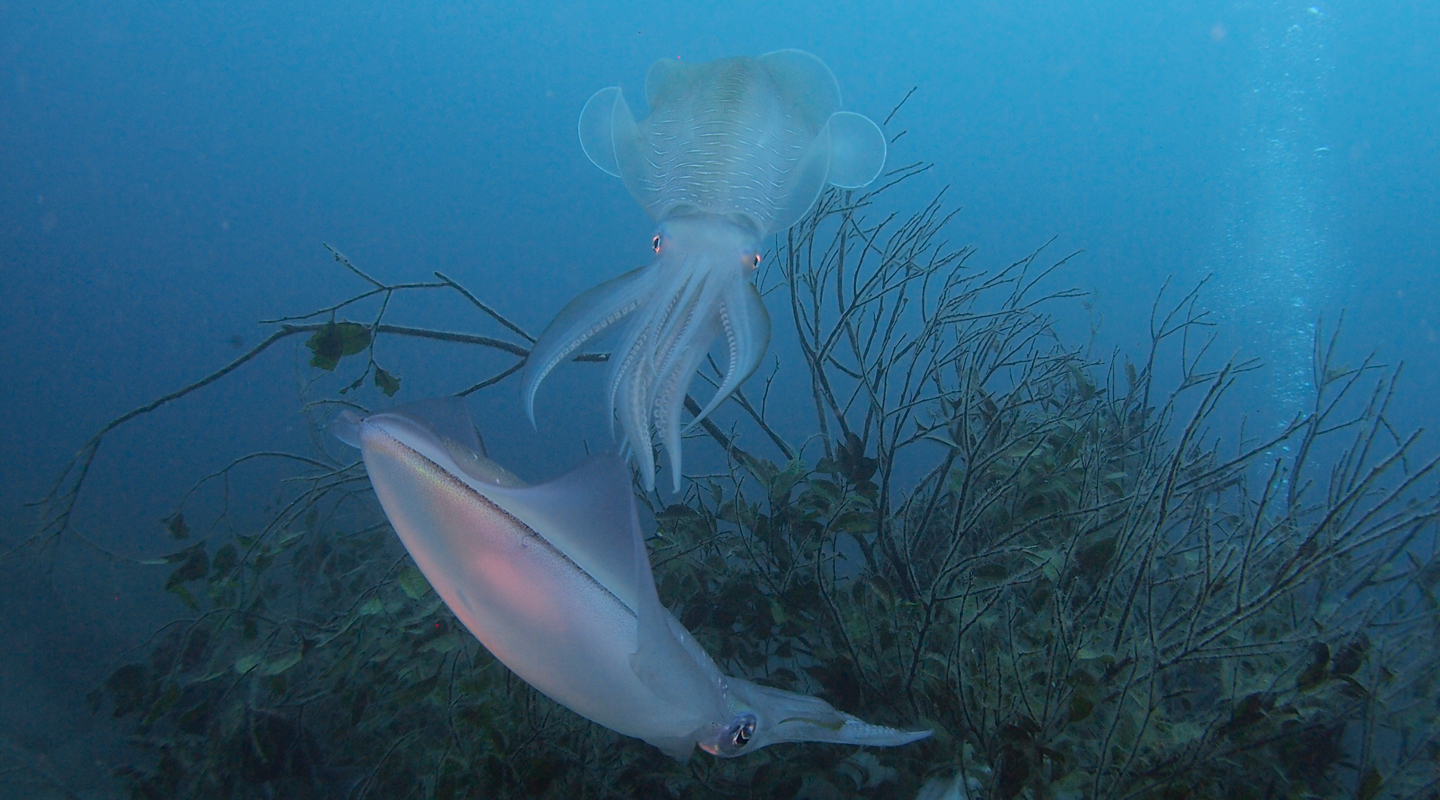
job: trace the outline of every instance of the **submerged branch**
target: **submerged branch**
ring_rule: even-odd
[[[326,245],[334,259],[373,287],[342,302],[307,314],[269,321],[279,327],[248,351],[206,376],[133,409],[109,421],[87,440],[65,465],[46,494],[28,506],[44,508],[44,516],[35,536],[0,557],[4,557],[23,548],[46,548],[56,542],[69,528],[87,478],[102,444],[109,434],[128,423],[183,398],[224,378],[252,361],[279,342],[299,334],[316,334],[332,325],[335,311],[377,295],[383,299],[382,315],[390,297],[397,292],[443,288],[459,292],[492,318],[530,343],[535,338],[476,298],[460,284],[437,272],[442,282],[385,284],[362,271],[341,253]],[[516,357],[518,361],[499,373],[464,390],[461,394],[468,394],[502,380],[520,369],[529,351],[528,346],[489,336],[384,323],[377,319],[368,329],[373,349],[373,338],[379,334],[482,347]],[[606,354],[585,353],[573,357],[577,361],[604,361]],[[317,316],[332,316],[332,322],[296,322]],[[367,371],[374,366],[372,355]]]

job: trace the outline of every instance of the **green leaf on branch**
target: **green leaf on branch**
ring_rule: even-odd
[[[239,555],[238,551],[233,543],[228,543],[220,547],[211,563],[213,579],[220,579],[228,576],[239,563]]]
[[[773,462],[753,456],[740,450],[737,454],[738,459],[747,469],[753,475],[765,486],[770,486],[781,472]]]
[[[173,707],[180,697],[180,691],[176,686],[170,685],[151,707],[141,724],[147,726],[152,724]]]
[[[1083,573],[1092,579],[1098,578],[1105,568],[1113,558],[1117,550],[1116,537],[1112,536],[1081,548],[1076,554],[1076,564]]]
[[[303,654],[301,650],[295,650],[276,660],[266,663],[261,669],[262,674],[268,676],[277,675],[284,672],[297,664],[302,660]]]
[[[143,665],[132,663],[116,669],[105,682],[105,687],[115,701],[114,717],[119,718],[136,710],[147,701],[151,690],[146,669]]]
[[[1329,646],[1322,642],[1316,642],[1312,647],[1312,662],[1296,679],[1296,687],[1303,691],[1314,688],[1325,683],[1329,676],[1327,669],[1330,665],[1331,657]]]
[[[152,564],[180,564],[167,578],[164,585],[165,590],[177,596],[185,605],[193,610],[199,610],[199,603],[195,596],[185,587],[184,583],[205,579],[211,566],[203,542],[178,553],[171,554],[161,559],[144,562]]]
[[[371,336],[369,327],[351,322],[337,322],[331,321],[322,327],[307,340],[306,345],[313,353],[311,366],[332,372],[342,357],[355,355],[366,350],[370,346]]]
[[[1094,699],[1078,692],[1072,696],[1069,706],[1069,722],[1078,722],[1082,721],[1090,716],[1094,708]]]
[[[378,388],[388,397],[393,397],[400,389],[400,379],[377,365],[375,368],[374,381],[374,385]]]
[[[182,540],[189,538],[190,530],[186,523],[183,512],[177,512],[172,516],[165,520],[167,530],[173,539]]]
[[[397,578],[406,595],[415,600],[425,597],[431,590],[430,585],[422,573],[414,566],[403,569]]]
[[[167,556],[163,559],[163,563],[180,564],[167,578],[165,585],[165,590],[172,590],[180,584],[205,578],[209,570],[209,560],[205,550],[205,545],[202,543],[175,554]]]
[[[194,611],[199,611],[200,605],[198,599],[182,584],[176,584],[168,588],[169,592],[176,595],[187,607]]]

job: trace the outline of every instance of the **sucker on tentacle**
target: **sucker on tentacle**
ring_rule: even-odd
[[[605,330],[611,325],[633,312],[639,305],[639,301],[633,301],[627,305],[616,310],[611,314],[574,338],[570,343],[545,362],[540,369],[536,382],[538,385],[557,366],[564,361],[574,352],[584,346],[587,341]],[[533,409],[531,413],[533,423]]]

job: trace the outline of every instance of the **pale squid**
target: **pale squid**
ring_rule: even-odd
[[[525,406],[533,423],[536,389],[549,373],[591,339],[614,326],[620,330],[611,351],[608,398],[612,424],[616,418],[646,489],[653,489],[655,472],[652,431],[659,436],[677,492],[681,481],[682,408],[689,386],[715,339],[723,335],[725,370],[713,396],[689,424],[696,424],[733,393],[760,364],[769,345],[770,319],[751,277],[760,263],[765,238],[788,228],[808,212],[827,183],[851,189],[867,185],[881,172],[886,156],[885,136],[869,118],[842,110],[838,83],[824,62],[801,50],[780,50],[755,58],[730,58],[699,64],[664,59],[651,66],[645,83],[649,114],[636,121],[619,87],[604,88],[590,98],[580,116],[579,131],[583,151],[597,167],[619,178],[656,222],[653,263],[596,286],[572,300],[543,332],[526,361],[522,388]]]
[[[655,745],[679,760],[688,758],[696,745],[720,757],[740,756],[779,742],[812,741],[892,747],[930,736],[930,730],[904,730],[867,723],[814,698],[725,675],[675,617],[660,604],[639,522],[628,468],[615,454],[596,455],[566,476],[530,487],[482,454],[472,422],[461,400],[428,401],[362,418],[347,412],[331,426],[338,437],[361,450],[371,483],[391,523],[422,573],[464,626],[504,664],[545,695],[596,723]]]

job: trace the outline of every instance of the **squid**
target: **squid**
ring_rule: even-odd
[[[699,424],[755,371],[769,348],[770,318],[751,277],[760,264],[765,237],[785,231],[809,211],[826,184],[855,189],[871,183],[883,168],[887,149],[884,134],[869,118],[842,110],[839,87],[829,68],[815,56],[799,50],[780,50],[754,58],[732,58],[697,64],[662,59],[650,67],[646,81],[647,116],[637,121],[619,87],[603,88],[588,100],[578,122],[583,152],[599,169],[618,178],[656,223],[653,261],[582,293],[562,309],[535,343],[524,367],[521,395],[533,425],[535,395],[546,376],[587,342],[610,329],[619,329],[611,355],[607,394],[612,430],[616,419],[647,491],[653,489],[656,469],[652,435],[657,433],[678,493],[681,483],[682,410],[689,385],[715,340],[724,336],[725,371],[712,397],[687,425]]]
[[[422,573],[459,620],[502,663],[542,693],[581,716],[627,736],[639,738],[684,762],[697,746],[719,757],[739,757],[775,743],[806,741],[894,747],[930,736],[930,730],[903,730],[865,722],[818,699],[725,675],[659,599],[639,524],[628,465],[615,453],[593,456],[568,475],[531,487],[485,456],[462,400],[430,400],[363,418],[346,411],[330,428],[343,441],[360,449],[368,475],[387,517]]]

